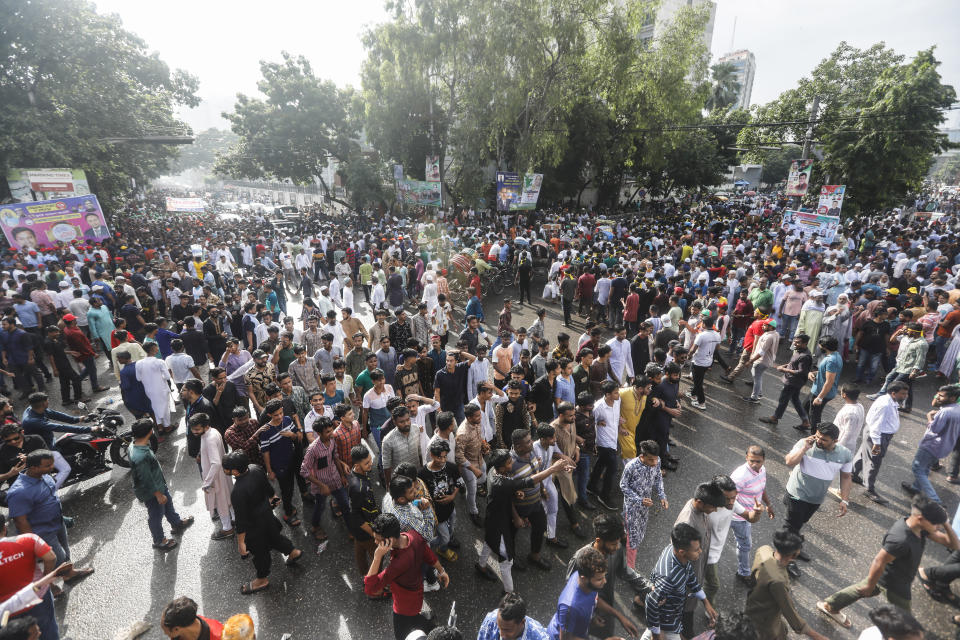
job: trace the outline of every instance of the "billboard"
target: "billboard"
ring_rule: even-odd
[[[839,216],[824,215],[790,210],[786,210],[783,216],[781,227],[788,235],[798,235],[802,233],[804,238],[818,237],[823,243],[828,244],[832,243],[840,223]]]
[[[28,169],[10,168],[7,174],[7,179],[12,198],[16,202],[28,202],[49,200],[90,194],[89,185],[84,171],[63,168],[45,169]]]
[[[497,172],[497,211],[509,211],[514,209],[514,206],[519,204],[520,200],[521,186],[521,182],[519,174],[514,172]]]
[[[441,191],[440,183],[432,182],[412,180],[399,180],[397,183],[397,201],[400,203],[405,203],[423,206],[431,206],[438,207],[442,206]]]
[[[166,197],[166,212],[204,212],[205,208],[205,201],[201,198],[186,198]]]
[[[792,161],[785,192],[785,196],[805,196],[807,192],[812,170],[813,159],[802,159]]]
[[[90,242],[101,241],[110,235],[99,203],[95,195],[65,198],[49,201],[18,203],[0,205],[0,225],[11,247],[15,249],[32,249],[56,246],[60,243],[70,243],[76,240],[85,240]]]
[[[511,206],[511,210],[535,210],[542,184],[543,174],[528,174],[523,175],[523,180],[519,203]]]
[[[840,216],[843,201],[845,193],[845,185],[825,185],[821,187],[817,210],[817,213],[821,215]]]
[[[426,156],[425,175],[425,180],[428,182],[441,182],[440,163],[440,156]]]

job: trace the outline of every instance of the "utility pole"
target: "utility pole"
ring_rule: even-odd
[[[809,119],[809,123],[805,133],[801,156],[801,160],[805,160],[809,158],[811,143],[813,136],[814,121],[816,120],[819,108],[819,95],[814,95],[810,111]],[[794,209],[799,210],[801,196],[794,196]]]

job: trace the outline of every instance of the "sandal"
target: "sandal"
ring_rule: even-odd
[[[167,551],[171,550],[177,546],[178,542],[172,539],[166,539],[160,543],[153,544],[153,548],[163,551]]]
[[[842,612],[832,612],[827,609],[825,601],[819,601],[816,606],[819,611],[832,619],[844,628],[850,628],[852,624],[848,617]]]
[[[285,561],[285,566],[292,567],[302,558],[303,554],[302,550],[298,549],[293,550],[298,552],[296,556],[294,556],[291,551],[291,555],[287,557]]]
[[[86,568],[77,571],[73,576],[64,579],[64,584],[70,584],[78,580],[88,577],[94,573],[94,568]]]
[[[292,514],[290,516],[284,515],[283,520],[291,527],[296,527],[301,524],[301,520],[296,517],[296,513]]]
[[[241,585],[240,591],[242,595],[251,595],[258,592],[265,590],[269,588],[270,584],[269,582],[262,586],[257,588],[252,588],[252,582]]]
[[[948,588],[944,588],[934,582],[920,573],[922,569],[917,572],[917,578],[928,595],[930,597],[936,601],[956,607],[960,607],[960,598]]]

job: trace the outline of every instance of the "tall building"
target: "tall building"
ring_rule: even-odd
[[[709,18],[702,34],[702,38],[707,50],[711,50],[716,11],[716,3],[711,0],[661,0],[656,10],[651,12],[641,30],[639,36],[643,42],[648,43],[660,35],[663,31],[673,20],[676,14],[684,7],[691,7],[696,8],[707,5],[709,12]]]
[[[736,69],[735,76],[739,85],[737,101],[732,105],[731,109],[746,109],[750,107],[752,90],[756,69],[755,55],[747,50],[739,50],[727,54],[719,58],[717,62],[730,64]]]

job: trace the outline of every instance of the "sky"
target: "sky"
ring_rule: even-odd
[[[317,75],[341,85],[359,86],[364,53],[361,38],[367,28],[388,19],[382,0],[315,1],[275,0],[266,3],[247,0],[166,0],[163,4],[138,0],[94,0],[100,13],[118,13],[126,28],[137,34],[173,68],[181,68],[199,77],[202,105],[179,115],[197,131],[212,127],[229,128],[220,112],[231,111],[237,93],[255,94],[260,60],[279,61],[281,50],[308,57]],[[735,49],[748,49],[756,55],[757,69],[752,96],[754,105],[769,102],[806,75],[842,41],[863,49],[881,40],[906,57],[935,44],[943,81],[960,90],[960,39],[956,36],[960,19],[960,2],[953,0],[809,0],[799,3],[782,0],[718,0],[712,50],[714,58]],[[960,128],[960,112],[954,112],[949,125]]]

